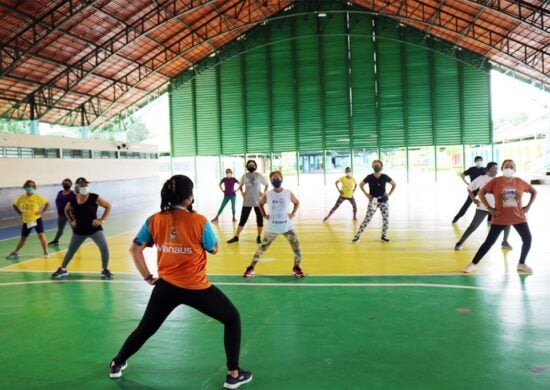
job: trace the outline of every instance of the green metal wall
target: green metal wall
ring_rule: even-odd
[[[298,151],[303,152],[311,151],[374,148],[386,148],[491,143],[489,67],[480,59],[481,66],[476,67],[440,51],[442,43],[429,41],[425,43],[410,42],[414,30],[399,28],[394,21],[369,15],[355,15],[344,12],[335,12],[322,19],[314,15],[283,18],[254,30],[240,47],[221,61],[186,72],[173,81],[170,93],[172,152],[173,157]]]

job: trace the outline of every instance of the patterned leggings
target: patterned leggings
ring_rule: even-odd
[[[350,202],[353,208],[353,212],[354,218],[355,218],[357,211],[357,206],[354,197],[349,198],[345,198],[341,196],[337,199],[337,200],[334,206],[330,211],[326,218],[330,217],[339,207],[342,203],[346,200]]]
[[[267,232],[265,233],[261,244],[254,255],[252,261],[252,265],[256,265],[260,258],[270,246],[279,234],[282,234],[289,242],[294,253],[294,261],[295,265],[299,265],[301,261],[302,257],[300,243],[297,236],[293,230],[291,230],[285,233],[274,233]]]
[[[358,239],[372,219],[377,209],[380,208],[383,220],[382,229],[382,237],[386,237],[389,225],[389,207],[388,202],[375,202],[371,200],[368,205],[367,212],[365,218],[361,224],[358,231],[355,236],[356,239]]]

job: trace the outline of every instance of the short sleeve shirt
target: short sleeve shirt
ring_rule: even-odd
[[[18,197],[13,204],[21,211],[22,215],[22,223],[28,223],[33,222],[39,219],[41,215],[36,215],[37,212],[40,211],[41,207],[48,203],[48,200],[41,196],[35,193],[30,195],[24,194]]]
[[[364,183],[368,184],[369,188],[369,193],[373,196],[377,198],[383,196],[386,192],[386,184],[392,181],[391,177],[385,174],[381,174],[378,178],[373,174],[368,174],[363,181]]]
[[[473,192],[477,191],[483,187],[488,183],[494,178],[487,175],[483,175],[478,177],[474,180],[468,185],[468,189]],[[486,193],[486,198],[488,203],[491,207],[495,207],[495,203],[493,194]],[[478,210],[488,211],[484,204],[481,201],[477,207]]]
[[[243,203],[243,207],[259,207],[260,194],[262,191],[262,186],[266,186],[268,184],[266,180],[263,175],[258,172],[249,172],[244,174],[241,180],[241,185],[243,185],[245,189]]]
[[[207,279],[206,270],[207,257],[206,251],[211,251],[217,244],[217,240],[210,224],[205,217],[197,213],[193,213],[183,210],[176,209],[169,211],[157,213],[148,218],[137,234],[134,242],[139,245],[145,244],[157,247],[157,255],[158,273],[161,278],[174,285],[185,289],[200,290],[208,288],[212,285]]]
[[[234,196],[235,194],[235,184],[237,183],[237,179],[233,177],[225,177],[227,178],[223,178],[221,182],[224,184],[224,195],[227,196]]]
[[[478,168],[474,166],[473,166],[464,171],[462,175],[467,176],[470,178],[470,182],[474,181],[477,177],[481,176],[486,174],[486,169],[482,167]]]
[[[519,178],[513,178],[509,181],[502,177],[495,178],[484,186],[486,192],[494,195],[495,201],[495,207],[498,215],[492,217],[491,223],[495,225],[512,225],[524,223],[527,221],[525,214],[522,214],[522,199],[524,192],[529,192],[534,189],[531,185]]]
[[[355,179],[352,177],[343,176],[337,180],[337,182],[342,183],[342,197],[345,198],[349,199],[353,197],[353,195],[354,189],[357,183]]]

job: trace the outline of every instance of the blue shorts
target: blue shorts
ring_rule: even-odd
[[[21,237],[28,237],[33,229],[35,229],[38,234],[43,233],[44,233],[44,229],[43,222],[41,218],[39,218],[39,219],[35,221],[36,225],[30,228],[28,228],[26,223],[25,222],[22,226],[21,233]]]

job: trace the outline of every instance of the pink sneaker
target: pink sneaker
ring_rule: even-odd
[[[294,266],[292,270],[293,274],[298,278],[304,278],[305,276],[303,272],[299,266]]]

